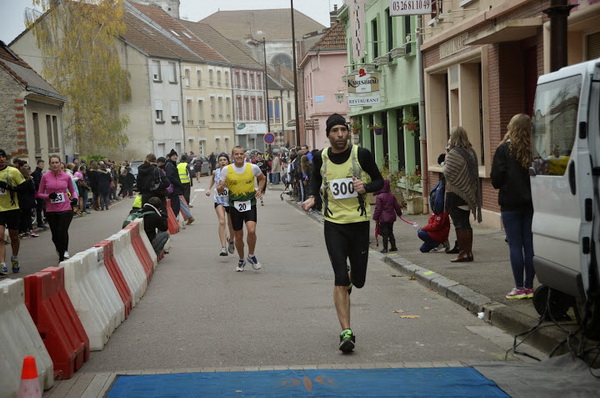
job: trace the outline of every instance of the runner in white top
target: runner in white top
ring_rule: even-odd
[[[214,203],[215,211],[219,222],[218,231],[221,247],[220,256],[227,256],[229,250],[229,253],[233,254],[235,250],[234,241],[234,233],[229,212],[229,205],[228,190],[226,186],[222,193],[218,193],[215,188]],[[210,196],[213,186],[216,188],[219,184],[221,172],[223,168],[230,164],[229,156],[226,153],[222,153],[218,156],[217,163],[218,168],[213,171],[213,177],[211,180],[209,188],[206,193],[206,196]],[[227,238],[226,225],[229,231],[229,236]]]

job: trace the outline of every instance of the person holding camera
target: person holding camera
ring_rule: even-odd
[[[49,157],[50,171],[44,174],[42,177],[38,191],[38,198],[46,200],[46,218],[50,227],[52,235],[52,239],[59,257],[59,261],[69,258],[68,248],[69,240],[68,230],[73,217],[73,206],[77,205],[78,201],[78,197],[71,176],[61,170],[61,161],[58,156],[54,155]]]

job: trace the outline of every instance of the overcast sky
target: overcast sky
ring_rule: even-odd
[[[180,17],[195,21],[199,20],[219,10],[236,10],[257,9],[290,8],[290,0],[180,0]],[[0,0],[0,40],[8,44],[25,29],[24,20],[24,13],[27,7],[32,8],[32,0]],[[344,0],[295,0],[294,8],[325,26],[329,26],[329,12],[335,4],[342,5]]]

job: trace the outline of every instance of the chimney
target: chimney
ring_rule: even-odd
[[[334,3],[334,7],[333,11],[330,11],[330,27],[337,23],[338,11],[338,5]]]

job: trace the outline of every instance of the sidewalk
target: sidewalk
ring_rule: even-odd
[[[475,314],[484,312],[484,320],[514,335],[525,332],[535,327],[539,322],[540,316],[534,307],[532,299],[508,300],[504,296],[514,287],[508,248],[503,231],[481,226],[471,220],[474,231],[473,250],[475,262],[453,263],[449,261],[457,256],[443,252],[420,253],[419,249],[422,242],[417,236],[417,229],[399,219],[394,225],[394,233],[399,251],[395,253],[381,254],[383,238],[379,237],[379,248],[375,239],[375,223],[371,221],[371,255],[387,263],[405,274],[413,276],[423,285],[456,302]],[[561,322],[554,326],[551,322],[544,322],[541,327],[526,338],[529,343],[547,353],[551,352],[567,335],[563,328],[574,323],[574,316],[573,321]],[[405,215],[404,219],[422,226],[427,223],[428,215]],[[323,219],[320,213],[310,211],[309,216],[322,223]],[[456,235],[452,228],[449,239],[453,248]],[[280,186],[272,186],[271,190],[281,190]],[[534,282],[534,289],[538,287],[539,283],[536,278]],[[289,205],[297,206],[296,202],[288,200]],[[567,352],[559,350],[557,353]]]

